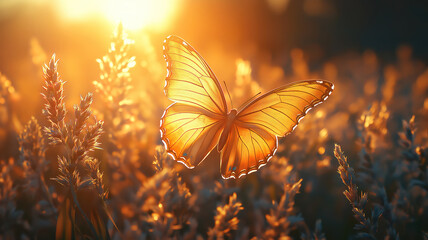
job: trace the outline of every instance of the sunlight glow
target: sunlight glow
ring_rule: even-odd
[[[105,13],[108,19],[114,22],[122,22],[126,28],[133,29],[140,29],[147,26],[163,27],[174,9],[175,5],[175,1],[173,0],[123,0],[119,1],[115,0],[106,0],[106,6]]]
[[[99,13],[100,9],[100,5],[101,7],[103,2],[102,0],[76,0],[72,1],[64,0],[59,0],[55,3],[57,3],[57,7],[60,11],[61,12],[61,16],[63,16],[68,19],[74,20],[79,19],[86,17],[91,14],[95,14]]]
[[[72,20],[95,16],[103,16],[116,25],[120,21],[126,29],[138,30],[147,27],[164,28],[167,24],[176,7],[176,0],[158,0],[154,1],[148,0],[104,0],[76,0],[72,1],[62,0],[58,0],[58,7],[65,17]]]

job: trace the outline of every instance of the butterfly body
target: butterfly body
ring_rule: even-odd
[[[220,152],[223,148],[226,142],[229,135],[230,131],[234,124],[236,118],[237,112],[237,110],[236,109],[232,109],[228,114],[226,120],[225,126],[220,137],[220,138],[219,142],[217,146],[217,150]]]
[[[237,178],[255,171],[266,164],[275,153],[278,147],[278,137],[282,137],[293,131],[299,122],[309,110],[326,100],[333,90],[333,84],[323,80],[309,80],[293,83],[275,89],[256,98],[238,110],[228,106],[225,99],[222,87],[211,69],[202,57],[187,43],[182,39],[176,36],[169,36],[164,42],[164,56],[167,63],[167,74],[165,88],[165,95],[174,102],[165,111],[161,119],[160,131],[162,140],[169,155],[189,168],[193,168],[203,161],[216,146],[221,155],[220,170],[223,178]]]

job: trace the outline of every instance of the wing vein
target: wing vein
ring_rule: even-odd
[[[187,72],[192,75],[199,79],[199,76],[198,76],[194,73],[186,69],[181,68],[177,67],[174,67],[175,70],[179,70]],[[168,79],[169,81],[169,78]]]
[[[312,89],[317,90],[323,93],[324,93],[326,92],[318,88],[307,86],[309,85],[304,85],[302,86],[308,88]],[[327,86],[326,88],[328,88]]]
[[[207,111],[212,113],[216,115],[222,115],[209,109],[203,106],[202,105],[192,101],[186,100],[179,100],[179,102],[185,102],[189,103],[194,104],[206,110]]]
[[[190,140],[190,139],[194,138],[193,137],[199,129],[195,129],[195,130],[191,136],[189,137],[185,143],[182,148],[182,151],[186,149],[186,146]],[[203,131],[202,129],[201,133]],[[182,155],[182,153],[179,154]],[[200,134],[199,132],[199,134],[198,137]]]
[[[199,60],[199,64],[194,61],[188,57],[180,54],[178,53],[169,53],[169,55],[177,55],[187,59],[199,67],[200,67],[201,62]],[[174,59],[174,61],[178,62],[185,63],[185,62],[177,60],[178,59]],[[204,71],[204,70],[202,67],[200,70]]]
[[[198,118],[200,118],[198,117],[202,115],[201,114],[197,114],[199,115],[193,118],[188,118],[192,120],[190,120],[185,123],[184,123],[175,129],[171,132],[169,133],[171,134],[178,130],[182,127],[197,119]]]
[[[275,108],[271,106],[268,107],[279,112],[284,115],[294,123],[296,123],[292,118],[283,112],[279,110],[278,110]],[[283,126],[287,128],[289,131],[289,128],[283,124]],[[300,109],[299,111],[301,112]]]
[[[283,126],[288,129],[288,127],[286,126],[280,121],[274,117],[262,110],[260,111],[265,114],[274,119]],[[269,108],[273,109],[271,106]],[[287,116],[289,115],[284,114]]]
[[[211,123],[211,124],[201,127],[192,128],[188,129],[182,133],[178,139],[172,144],[169,146],[172,148],[185,134],[186,133],[192,130],[203,129],[203,130],[208,127],[216,123]],[[175,130],[172,132],[171,132],[172,134]]]
[[[167,80],[172,81],[177,81],[184,82],[194,85],[198,87],[203,88],[203,87],[193,82],[182,79],[171,78]]]
[[[256,150],[254,144],[253,138],[251,132],[252,131],[249,131],[252,145],[253,147],[254,158],[256,158],[257,154],[256,155]]]
[[[276,94],[281,97],[282,96],[288,97],[286,96],[290,97],[294,97],[299,98],[303,100],[309,104],[310,106],[311,103],[305,99],[299,96],[293,95],[281,95],[277,93]],[[281,98],[280,100],[282,102],[283,102]]]
[[[199,74],[201,75],[196,77],[200,78],[200,76],[207,76],[201,73],[196,69],[192,66],[184,62],[179,61],[175,60],[173,61],[176,62],[186,65],[190,68],[192,69]]]
[[[248,153],[247,157],[247,161],[248,163],[248,159],[250,152],[249,154],[249,149],[248,147],[243,140],[240,135],[239,130],[237,127],[235,127],[237,131],[238,136],[241,142],[241,157],[243,156],[242,153],[243,150],[242,145],[244,145],[247,150],[247,155]],[[241,160],[239,164],[240,166],[241,162]],[[248,164],[247,165],[248,167]]]
[[[188,117],[186,118],[182,118],[174,120],[163,125],[165,127],[171,124],[184,120],[193,119],[191,120],[195,119],[192,117]],[[178,114],[177,112],[176,114]],[[185,124],[187,124],[186,122]]]
[[[274,130],[268,126],[262,123],[254,122],[246,122],[248,123],[256,125],[262,126],[270,130],[271,132],[276,133],[278,132]]]
[[[304,91],[300,90],[284,90],[279,93],[278,94],[282,93],[283,92],[299,92],[308,94],[312,96],[316,99],[318,99],[318,97],[309,92]]]
[[[266,141],[261,135],[256,132],[252,130],[251,131],[260,137],[266,145],[268,149],[270,149],[269,146],[269,145]],[[261,149],[264,156],[265,154],[262,148]],[[261,148],[260,144],[259,145]]]
[[[209,96],[209,95],[202,93],[191,90],[186,89],[174,88],[175,90],[179,90],[185,92],[190,92],[200,95],[205,96]]]

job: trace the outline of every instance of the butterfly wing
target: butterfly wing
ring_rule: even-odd
[[[227,115],[227,107],[224,95],[220,84],[212,71],[203,58],[186,42],[182,39],[176,36],[169,36],[164,42],[164,56],[167,63],[167,75],[164,90],[166,95],[170,100],[202,108],[216,114],[223,115]]]
[[[164,50],[164,55],[167,65],[167,76],[164,90],[167,97],[171,100],[175,102],[166,109],[161,120],[161,136],[167,151],[174,159],[184,164],[189,168],[192,168],[199,164],[212,150],[218,142],[221,133],[223,128],[225,118],[227,114],[227,105],[220,85],[214,74],[202,57],[187,43],[182,39],[176,36],[169,36],[165,41],[163,46]]]
[[[275,89],[259,97],[244,107],[238,114],[221,155],[221,173],[224,178],[235,178],[255,171],[262,166],[266,164],[275,153],[278,146],[278,141],[277,137],[284,136],[293,131],[299,122],[306,114],[310,109],[326,100],[331,93],[334,87],[330,82],[318,80],[309,80],[293,83],[286,86]]]
[[[168,153],[176,160],[182,163],[188,168],[192,168],[199,164],[212,150],[217,144],[224,125],[223,121],[207,110],[195,106],[178,103],[174,103],[166,109],[161,120],[161,137],[163,142],[166,147]]]

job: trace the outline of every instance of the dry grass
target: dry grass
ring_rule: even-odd
[[[62,153],[58,155],[58,165],[59,173],[57,177],[52,179],[64,187],[63,198],[60,208],[56,228],[56,239],[70,239],[79,235],[83,236],[87,235],[97,239],[104,238],[108,235],[106,226],[107,220],[102,218],[105,210],[105,205],[104,201],[106,194],[103,188],[102,179],[102,173],[100,173],[96,160],[88,154],[94,151],[99,145],[98,141],[103,131],[103,121],[96,121],[92,124],[88,123],[89,118],[93,117],[90,108],[92,101],[92,93],[81,98],[80,104],[74,107],[74,121],[66,122],[66,108],[64,100],[64,82],[60,77],[58,70],[58,62],[53,55],[49,63],[44,69],[44,75],[45,83],[43,95],[45,102],[45,106],[43,112],[49,124],[43,129],[48,140],[49,144],[53,147],[60,145]],[[88,195],[93,198],[87,206],[82,205],[82,199]]]

